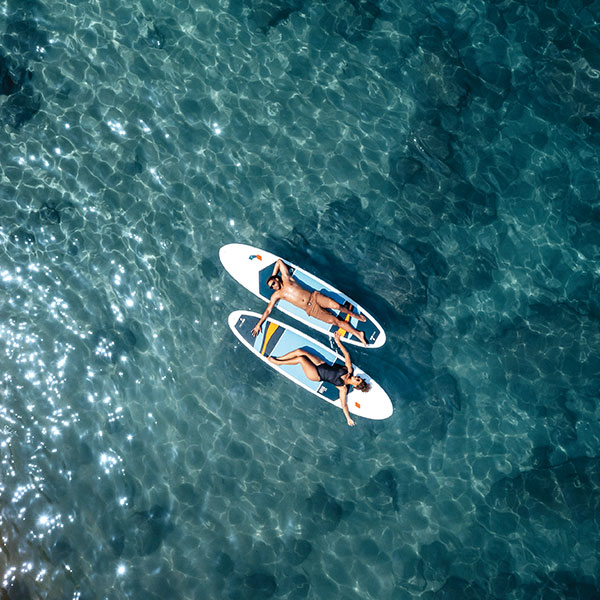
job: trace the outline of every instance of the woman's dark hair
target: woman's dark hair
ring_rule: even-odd
[[[356,389],[362,392],[367,392],[371,389],[371,385],[368,383],[363,379],[359,377],[357,378],[360,379],[360,383],[354,386]]]
[[[273,275],[269,277],[266,282],[268,287],[270,287],[270,283],[275,280],[279,282],[280,286],[283,284],[281,276],[277,275]]]

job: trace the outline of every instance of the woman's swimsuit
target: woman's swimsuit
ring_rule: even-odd
[[[342,376],[347,374],[347,370],[346,367],[339,365],[330,365],[326,363],[322,363],[316,367],[320,380],[326,382],[332,383],[334,386],[339,387],[346,385],[346,384],[342,378]]]

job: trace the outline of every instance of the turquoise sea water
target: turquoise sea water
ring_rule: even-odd
[[[598,400],[600,381],[600,111],[600,3],[585,0],[433,2],[354,0],[9,1],[0,5],[0,458],[0,585],[3,599],[330,599],[579,599],[600,597],[600,434]],[[318,274],[359,301],[385,325],[389,342],[379,350],[352,349],[353,359],[387,390],[396,409],[390,420],[346,426],[341,413],[278,376],[235,342],[225,323],[230,310],[265,307],[221,270],[217,249],[230,241],[265,247]]]

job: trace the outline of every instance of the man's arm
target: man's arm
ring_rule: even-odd
[[[257,324],[252,330],[252,335],[257,336],[260,332],[262,325],[269,315],[273,309],[276,303],[280,297],[279,291],[272,293],[271,299],[264,312]]]
[[[275,264],[272,276],[273,275],[277,275],[280,271],[283,281],[287,283],[291,279],[291,275],[289,271],[288,266],[280,259],[278,259]]]

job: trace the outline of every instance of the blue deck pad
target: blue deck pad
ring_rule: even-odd
[[[319,394],[331,401],[335,401],[339,399],[339,390],[332,384],[328,382],[319,382],[320,384],[318,391]]]
[[[356,307],[352,305],[347,297],[330,288],[323,287],[322,283],[316,280],[309,274],[299,269],[288,266],[289,270],[299,284],[311,291],[317,291],[333,299],[340,304],[355,311]],[[280,300],[279,304],[281,309],[317,328],[327,328],[327,324],[308,316],[305,311],[284,300]],[[349,323],[356,329],[364,332],[368,342],[373,345],[379,335],[379,331],[370,320],[363,322],[351,317]],[[259,295],[269,302],[273,292],[266,283],[267,279],[273,274],[274,262],[259,271]],[[346,315],[337,311],[330,312],[344,321]],[[340,328],[336,325],[330,325],[328,331],[334,333]],[[342,337],[357,339],[352,335],[344,330]]]
[[[242,336],[257,352],[266,356],[279,357],[300,348],[320,358],[329,364],[343,364],[333,352],[312,346],[308,344],[306,338],[299,335],[281,326],[273,324],[268,318],[264,323],[260,333],[255,338],[252,334],[252,330],[258,322],[258,317],[243,314],[236,323],[236,328]],[[339,393],[336,387],[329,383],[309,380],[300,365],[283,365],[279,367],[293,379],[330,400],[334,401],[338,399]]]
[[[236,322],[236,329],[239,331],[243,338],[255,348],[259,347],[257,343],[262,336],[264,339],[264,333],[260,335],[255,338],[252,334],[252,329],[255,327],[260,318],[252,316],[244,315]]]

